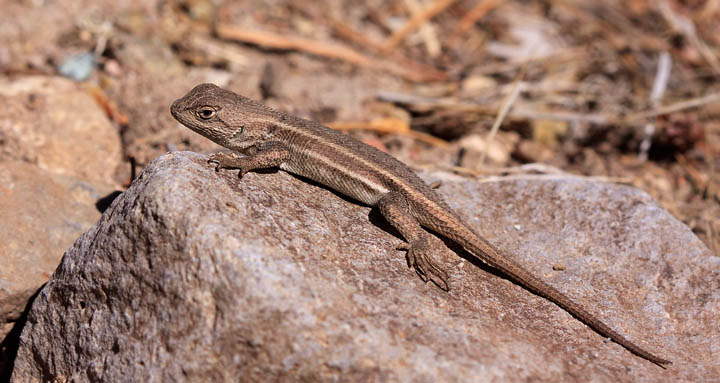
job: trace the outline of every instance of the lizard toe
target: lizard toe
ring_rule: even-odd
[[[449,286],[448,282],[449,276],[440,265],[440,262],[433,255],[440,250],[433,248],[428,240],[424,239],[420,239],[404,246],[407,250],[407,254],[408,266],[414,268],[416,272],[423,282],[431,281],[445,291],[449,291]]]

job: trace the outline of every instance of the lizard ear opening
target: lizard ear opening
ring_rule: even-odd
[[[238,129],[234,134],[232,138],[233,139],[239,139],[242,134],[244,130],[244,126],[241,125]]]

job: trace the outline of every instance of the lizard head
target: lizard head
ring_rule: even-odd
[[[243,151],[269,139],[274,129],[272,124],[280,118],[280,113],[257,102],[224,89],[212,84],[200,84],[191,90],[188,94],[174,102],[170,109],[172,116],[178,121],[187,127],[224,147],[234,150]]]

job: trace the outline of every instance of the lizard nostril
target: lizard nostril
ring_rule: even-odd
[[[180,103],[180,99],[179,99],[172,103],[172,104],[170,108],[170,111],[173,116],[177,116],[177,114],[180,108],[179,103]]]

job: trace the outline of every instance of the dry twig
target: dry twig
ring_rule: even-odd
[[[485,149],[482,153],[479,162],[480,165],[484,164],[485,158],[488,150],[499,128],[521,92],[523,88],[522,75],[520,75],[516,80],[512,92],[508,96],[502,106],[485,141],[486,142]]]
[[[515,119],[537,119],[557,121],[565,121],[573,123],[614,124],[634,124],[652,117],[674,113],[684,110],[699,107],[720,101],[720,91],[700,97],[640,112],[636,112],[623,117],[619,117],[596,113],[552,112],[543,112],[517,107],[508,113],[507,117]],[[401,104],[410,105],[418,109],[442,109],[483,114],[496,114],[499,110],[480,104],[462,101],[452,98],[438,98],[422,97],[404,93],[380,91],[376,96],[379,100]]]
[[[423,39],[424,44],[429,56],[432,58],[437,57],[441,52],[441,47],[434,27],[429,23],[423,23],[420,27],[420,34]],[[412,14],[413,17],[423,12],[421,4],[416,0],[404,0],[405,4]]]
[[[419,26],[431,18],[442,12],[448,7],[453,4],[456,0],[437,0],[423,11],[413,15],[409,21],[401,28],[392,34],[386,41],[383,48],[387,51],[391,51],[411,33]]]
[[[460,38],[464,34],[480,19],[488,13],[502,4],[506,0],[483,0],[461,19],[456,30],[453,40]]]
[[[375,59],[346,46],[334,43],[328,43],[310,39],[285,36],[276,33],[247,29],[233,25],[225,25],[221,24],[216,27],[216,33],[220,38],[243,42],[273,49],[296,50],[318,56],[337,59],[357,65],[384,70],[408,80],[420,82],[427,81],[436,81],[445,79],[435,72],[418,70],[417,68],[404,67],[388,61]]]
[[[336,34],[341,38],[361,46],[367,50],[384,56],[398,65],[406,68],[410,68],[416,71],[421,72],[433,77],[438,80],[445,79],[446,75],[435,68],[410,59],[397,52],[387,53],[381,44],[368,38],[363,34],[358,32],[348,25],[336,20],[331,20],[330,24]]]
[[[344,131],[353,130],[370,130],[382,133],[387,133],[402,134],[437,147],[445,147],[449,144],[445,141],[429,134],[412,130],[408,124],[402,120],[394,118],[386,118],[373,120],[369,122],[338,122],[327,124],[331,128]]]
[[[698,107],[717,102],[720,102],[720,92],[715,92],[707,95],[656,108],[646,111],[631,114],[622,119],[624,122],[633,122],[651,117],[674,113],[684,110]]]
[[[697,50],[713,69],[716,73],[720,73],[720,61],[713,51],[698,35],[693,21],[686,17],[675,12],[667,0],[660,0],[657,4],[659,10],[662,16],[667,20],[670,25],[681,33]]]
[[[667,51],[663,51],[659,57],[657,70],[650,97],[650,106],[654,108],[658,106],[666,89],[670,74],[672,63],[670,55]],[[651,121],[646,123],[644,130],[644,137],[639,148],[639,156],[643,161],[647,160],[650,147],[655,130],[655,124]]]

